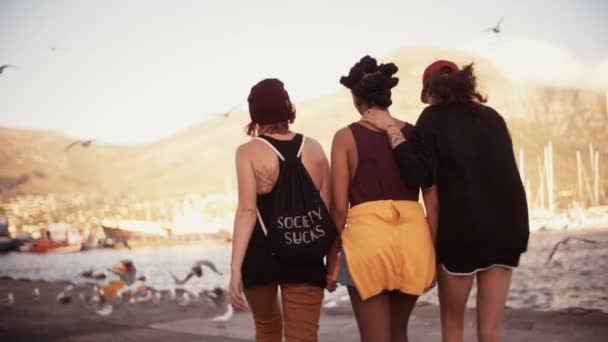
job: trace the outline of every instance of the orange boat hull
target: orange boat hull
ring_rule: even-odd
[[[81,250],[81,244],[69,244],[66,242],[54,242],[48,239],[38,239],[33,242],[30,252],[37,253],[67,253],[79,251]]]

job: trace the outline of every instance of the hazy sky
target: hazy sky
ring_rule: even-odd
[[[248,90],[257,81],[266,77],[277,77],[284,80],[293,98],[299,100],[333,92],[339,88],[338,78],[363,54],[381,56],[404,46],[423,45],[467,50],[488,57],[513,78],[562,85],[579,85],[608,89],[608,1],[599,0],[423,1],[338,1],[318,0],[296,1],[227,0],[209,1],[58,1],[0,0],[0,64],[16,64],[19,70],[7,69],[0,77],[0,126],[54,129],[76,137],[90,137],[108,142],[133,143],[156,140],[246,101]],[[492,26],[504,15],[503,34],[496,36],[480,31]]]

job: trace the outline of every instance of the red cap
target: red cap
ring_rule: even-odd
[[[441,75],[447,75],[459,71],[459,68],[454,62],[446,60],[437,60],[431,64],[424,70],[422,82],[423,82],[423,88],[421,94],[421,101],[424,103],[428,103],[425,98],[425,94],[427,90],[430,79],[437,77]]]

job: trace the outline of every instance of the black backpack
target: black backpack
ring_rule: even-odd
[[[273,190],[274,196],[270,212],[261,213],[258,208],[257,217],[273,253],[283,262],[291,264],[310,264],[323,259],[337,236],[337,229],[329,214],[328,210],[308,172],[301,161],[301,155],[306,138],[302,135],[302,142],[296,156],[283,156],[265,137],[261,136],[256,138],[271,147],[279,159],[280,169],[278,178]]]

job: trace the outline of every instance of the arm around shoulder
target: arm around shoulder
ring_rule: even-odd
[[[430,186],[435,182],[437,163],[435,135],[435,125],[432,119],[434,115],[428,107],[421,114],[414,128],[406,141],[396,146],[393,150],[393,154],[398,165],[402,176],[405,182],[409,185],[414,187],[421,186],[426,187]]]

